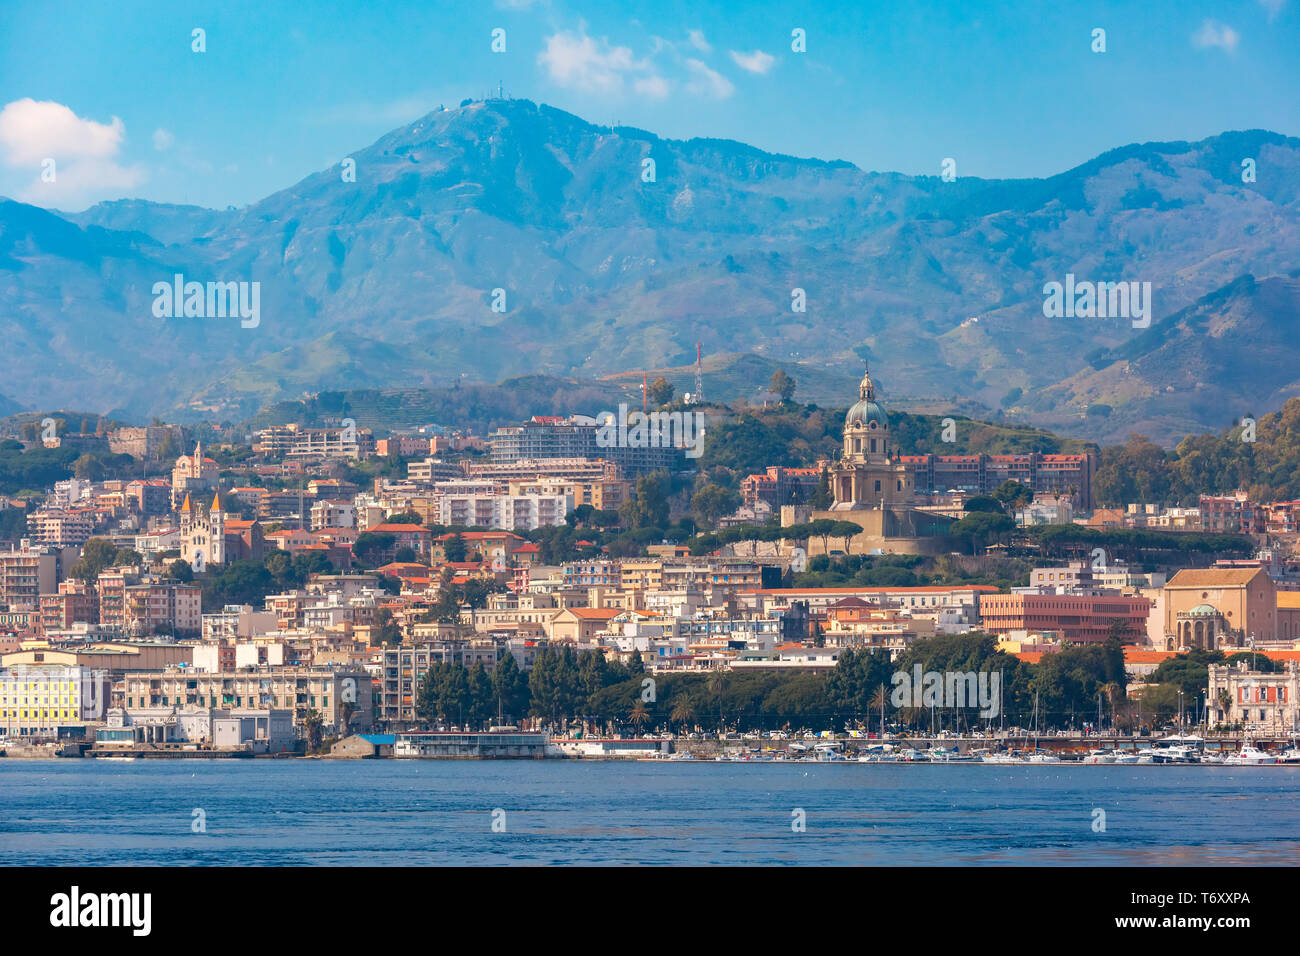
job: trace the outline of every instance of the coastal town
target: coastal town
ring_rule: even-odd
[[[351,418],[327,426],[266,425],[241,442],[166,424],[108,429],[29,426],[10,442],[10,455],[73,448],[75,474],[7,504],[9,544],[0,553],[0,745],[11,756],[546,756],[745,760],[1205,762],[1294,762],[1300,683],[1300,564],[1293,555],[1300,504],[1201,494],[1195,507],[1096,503],[1096,454],[905,454],[868,371],[843,418],[837,452],[806,467],[768,466],[723,486],[700,474],[671,425],[707,411],[659,382],[645,390],[640,426],[605,435],[601,416],[538,416],[479,435],[447,425],[377,436]],[[97,477],[97,453],[130,463],[143,477]],[[668,500],[674,483],[685,483],[687,512]]]

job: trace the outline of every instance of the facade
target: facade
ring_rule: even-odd
[[[107,672],[80,666],[14,665],[0,669],[0,729],[8,736],[56,736],[60,728],[84,726],[87,721],[101,720],[106,712],[109,691]]]
[[[193,504],[188,492],[180,509],[180,526],[179,530],[181,559],[189,563],[196,572],[202,572],[210,566],[219,566],[226,563],[225,516],[221,509],[219,495],[214,495],[211,507],[206,510]]]
[[[310,429],[291,422],[291,424],[271,426],[258,432],[253,445],[254,452],[269,458],[287,459],[334,458],[364,460],[375,453],[375,445],[372,433],[367,429],[347,427]]]
[[[764,474],[751,474],[741,481],[741,493],[745,506],[752,509],[761,501],[774,508],[778,508],[782,505],[806,503],[816,492],[820,482],[821,472],[820,468],[785,468],[777,466],[769,466]]]
[[[6,604],[10,610],[39,610],[41,594],[55,592],[58,573],[58,559],[56,555],[45,553],[32,545],[28,539],[23,539],[18,547],[6,552],[0,552],[0,602]]]
[[[1065,495],[1077,500],[1080,510],[1086,511],[1092,508],[1091,483],[1095,469],[1093,455],[1049,455],[1034,453],[1023,455],[933,455],[903,456],[902,460],[912,473],[916,493],[923,495],[947,494],[963,492],[969,495],[990,494],[1006,480],[1015,480],[1028,485],[1035,495]]]
[[[50,547],[83,546],[93,534],[96,522],[94,509],[82,508],[61,510],[41,508],[28,515],[27,521],[29,538],[38,545]]]
[[[213,459],[204,457],[200,443],[196,443],[195,452],[190,456],[182,456],[177,459],[172,472],[172,506],[192,493],[197,494],[215,489],[218,480],[219,468]]]
[[[864,373],[859,389],[859,400],[848,411],[846,415],[841,458],[830,465],[830,480],[833,500],[831,512],[884,509],[889,505],[909,502],[913,499],[914,477],[894,454],[888,417],[876,400],[875,386],[868,373]]]
[[[1240,648],[1248,645],[1252,637],[1260,641],[1276,640],[1283,632],[1282,618],[1289,625],[1300,610],[1279,607],[1278,589],[1262,567],[1236,568],[1185,569],[1178,572],[1164,587],[1164,649],[1181,650],[1196,647],[1206,649]]]
[[[349,727],[352,731],[369,729],[373,719],[372,679],[364,670],[324,667],[268,667],[234,671],[202,672],[189,668],[126,672],[113,686],[112,705],[126,710],[165,707],[188,709],[203,707],[245,709],[287,708],[293,711],[295,725],[301,729],[310,711],[317,711],[327,731],[341,732],[346,707],[350,716]]]
[[[1011,632],[1028,631],[1032,632],[1053,631],[1072,643],[1102,643],[1110,636],[1113,622],[1121,622],[1126,630],[1120,638],[1127,643],[1144,642],[1150,603],[1147,598],[1138,596],[1064,593],[1060,594],[988,594],[980,599],[980,615],[983,629],[990,634],[1001,635]]]
[[[1294,661],[1289,661],[1285,670],[1277,673],[1252,672],[1245,666],[1209,665],[1207,704],[1212,722],[1224,725],[1240,725],[1248,732],[1293,734],[1300,730],[1300,710],[1296,707],[1300,696],[1300,671]]]
[[[470,642],[445,640],[424,642],[398,647],[385,647],[383,654],[383,666],[378,717],[387,723],[415,723],[418,719],[417,711],[420,683],[425,673],[436,664],[462,664],[470,669],[481,662],[490,673],[494,668],[503,650],[495,641]]]

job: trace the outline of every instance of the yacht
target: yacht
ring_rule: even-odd
[[[982,758],[982,762],[988,764],[1017,765],[1025,762],[1018,752],[1007,752],[1005,753],[995,753],[986,755]]]
[[[1279,758],[1275,755],[1260,750],[1251,745],[1245,745],[1241,750],[1228,756],[1224,761],[1224,765],[1239,766],[1271,765],[1279,763]]]
[[[1061,763],[1061,758],[1055,754],[1044,751],[1037,751],[1027,756],[1024,762],[1031,764]]]
[[[1091,765],[1106,764],[1115,764],[1117,756],[1115,751],[1107,749],[1094,749],[1084,758],[1083,763]]]
[[[1117,765],[1133,765],[1141,762],[1141,757],[1139,753],[1128,751],[1117,751],[1112,762]]]

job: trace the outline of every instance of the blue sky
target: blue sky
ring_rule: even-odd
[[[866,169],[936,174],[944,157],[954,157],[962,176],[1048,176],[1130,141],[1200,139],[1227,129],[1264,128],[1300,136],[1300,0],[1101,2],[917,2],[577,3],[560,0],[477,2],[234,2],[6,0],[0,8],[0,194],[71,211],[103,199],[129,197],[221,207],[255,202],[430,110],[505,86],[507,94],[549,103],[596,122],[635,125],[668,137],[722,136],[788,154],[849,160]],[[806,53],[791,51],[792,29],[806,30]],[[193,28],[206,30],[206,53],[191,51]],[[505,29],[506,53],[490,49],[495,28]],[[1106,52],[1093,53],[1093,29],[1105,29]],[[40,180],[44,159],[55,158],[55,182]]]

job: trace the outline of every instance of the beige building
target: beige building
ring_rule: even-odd
[[[1165,585],[1163,605],[1165,650],[1244,648],[1249,646],[1252,636],[1258,643],[1275,642],[1300,633],[1300,606],[1289,600],[1279,606],[1279,590],[1263,568],[1182,569]]]
[[[1300,671],[1294,661],[1289,661],[1285,670],[1278,673],[1263,673],[1251,671],[1244,666],[1209,665],[1207,702],[1212,724],[1240,724],[1246,731],[1281,734],[1291,734],[1300,730],[1300,711],[1295,704],[1300,697]]]
[[[111,705],[129,710],[158,707],[244,709],[286,708],[294,711],[294,724],[301,729],[309,712],[315,710],[321,717],[327,735],[340,729],[345,703],[352,706],[350,729],[354,731],[369,729],[374,718],[372,680],[365,670],[318,667],[257,667],[237,671],[207,672],[178,668],[150,671],[131,671],[114,682]]]

